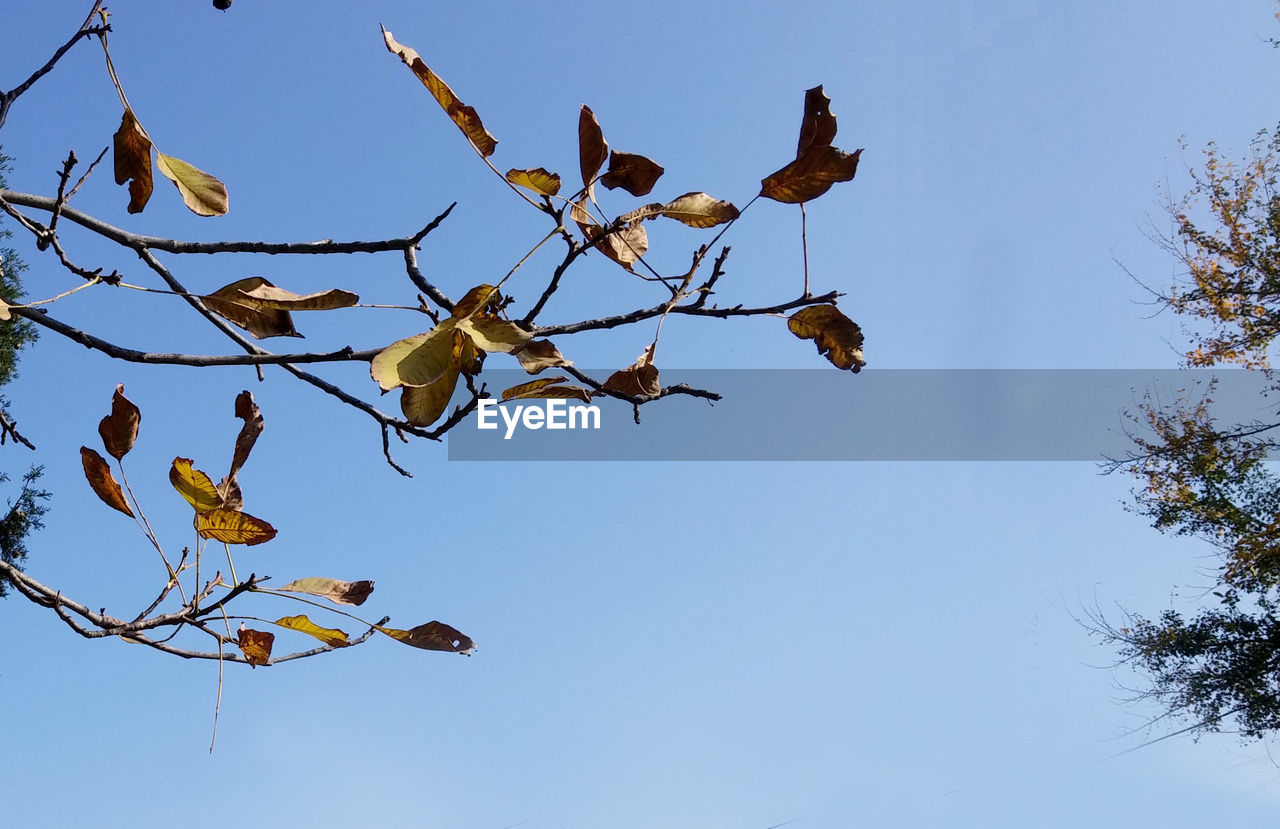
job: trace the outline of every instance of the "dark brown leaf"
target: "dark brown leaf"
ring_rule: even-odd
[[[836,367],[856,373],[866,364],[862,350],[864,338],[859,326],[848,318],[834,305],[824,304],[807,307],[791,316],[788,321],[789,330],[798,338],[814,340],[819,354],[824,355]]]
[[[580,161],[580,167],[583,183],[589,197],[593,179],[608,156],[608,145],[604,138],[597,119],[591,109],[584,104],[581,108],[578,128]]]
[[[122,459],[132,448],[137,438],[140,419],[140,412],[137,406],[127,399],[123,394],[123,383],[116,387],[112,401],[112,412],[100,421],[98,430],[107,453],[118,460]]]
[[[203,304],[211,311],[239,326],[258,339],[279,336],[301,337],[294,327],[289,311],[277,308],[258,307],[256,303],[247,303],[245,296],[247,292],[271,283],[260,277],[249,277],[224,286],[212,294],[200,297]]]
[[[451,626],[437,621],[432,621],[407,631],[381,627],[376,627],[379,631],[408,645],[422,649],[462,653],[468,655],[475,649],[474,641]]]
[[[856,173],[862,148],[850,154],[829,146],[815,146],[811,147],[792,163],[762,180],[761,195],[780,202],[789,203],[802,203],[816,198],[827,192],[834,183],[852,180]]]
[[[622,188],[632,195],[637,197],[646,195],[652,190],[658,179],[664,172],[664,168],[646,157],[636,154],[613,151],[609,159],[609,171],[598,180],[608,189]]]
[[[530,374],[536,374],[549,367],[571,366],[572,362],[565,359],[556,346],[550,340],[532,340],[514,353],[523,368]]]
[[[831,146],[837,131],[836,117],[830,111],[830,100],[824,93],[822,84],[805,92],[804,110],[797,152],[797,158],[803,155],[805,151],[814,146]]]
[[[272,647],[274,642],[274,634],[267,632],[246,628],[242,625],[238,632],[238,638],[237,643],[249,664],[255,666],[269,664]]]
[[[257,439],[264,431],[264,421],[259,408],[254,401],[251,393],[245,389],[237,396],[234,406],[235,416],[243,420],[244,424],[236,440],[231,468],[228,476],[231,482],[235,482],[238,472],[246,461]]]
[[[604,389],[635,397],[639,396],[654,397],[660,393],[659,371],[652,362],[656,345],[650,345],[632,366],[616,372],[609,377],[603,385]]]
[[[151,141],[131,110],[125,109],[121,124],[114,136],[114,171],[116,184],[123,184],[129,180],[130,200],[127,209],[130,214],[142,212],[153,191],[153,176],[151,160]]]

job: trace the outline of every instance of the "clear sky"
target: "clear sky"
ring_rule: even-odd
[[[1149,611],[1193,603],[1214,563],[1201,547],[1160,537],[1121,507],[1130,484],[1087,463],[456,462],[437,444],[398,449],[411,481],[386,467],[372,422],[273,371],[141,368],[111,361],[46,333],[6,393],[55,494],[47,529],[32,539],[28,573],[93,606],[124,613],[150,601],[159,567],[132,525],[100,504],[84,483],[79,458],[119,382],[144,413],[129,476],[170,549],[187,543],[189,512],[166,481],[175,454],[219,470],[238,429],[231,401],[252,388],[268,426],[242,476],[249,510],[273,522],[280,537],[237,556],[237,567],[285,579],[316,575],[377,580],[367,611],[404,627],[439,618],[476,637],[474,658],[409,650],[389,641],[267,669],[227,668],[216,751],[208,753],[218,669],[112,641],[86,641],[18,596],[0,604],[2,818],[9,826],[340,826],[577,829],[831,827],[1263,826],[1280,809],[1280,773],[1265,746],[1222,737],[1171,740],[1112,758],[1163,730],[1137,731],[1154,710],[1122,703],[1133,682],[1076,620],[1095,606]],[[129,230],[188,239],[384,238],[412,233],[455,199],[459,208],[423,246],[423,267],[453,294],[503,275],[545,229],[479,162],[422,87],[382,45],[378,23],[418,50],[499,137],[498,167],[546,166],[575,181],[577,106],[590,104],[614,148],[649,154],[667,168],[664,197],[699,189],[742,205],[793,154],[804,89],[824,83],[847,150],[866,147],[857,177],[811,205],[808,228],[814,289],[847,291],[841,305],[865,330],[867,370],[989,368],[1173,368],[1182,334],[1127,274],[1163,286],[1177,270],[1148,236],[1168,229],[1159,191],[1186,188],[1185,168],[1210,139],[1237,154],[1278,116],[1275,2],[685,2],[619,3],[238,2],[224,15],[202,0],[138,0],[113,7],[112,53],[135,109],[159,147],[223,178],[232,194],[229,216],[203,220],[186,213],[163,180],[142,216],[129,216],[106,163],[74,205]],[[96,43],[83,43],[12,109],[0,143],[15,160],[11,188],[48,194],[69,148],[87,160],[108,144],[121,116]],[[413,303],[399,260],[389,257],[170,259],[189,286],[207,290],[256,274],[299,292],[348,287],[368,302]],[[669,320],[662,335],[660,367],[813,369],[827,365],[774,318],[746,321]],[[170,300],[101,288],[60,301],[57,313],[119,343],[149,350],[227,351],[215,332]],[[761,201],[734,227],[722,301],[767,303],[800,293],[799,211]],[[74,31],[91,3],[50,0],[0,6],[0,88],[16,85]],[[385,310],[299,318],[308,347],[376,347],[420,330],[420,320]],[[638,288],[616,266],[593,261],[572,275],[545,321],[631,307]],[[583,368],[617,368],[636,359],[651,326],[583,337],[571,356]],[[54,260],[22,241],[32,296],[49,296],[74,285]],[[143,276],[135,257],[67,231],[75,259]],[[671,271],[687,261],[693,235],[654,232],[654,258]],[[715,428],[716,408],[689,407],[690,428]],[[4,446],[3,469],[20,473],[29,455]],[[540,287],[550,259],[535,259],[529,278]]]

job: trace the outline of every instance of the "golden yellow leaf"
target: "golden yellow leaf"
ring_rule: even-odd
[[[197,532],[202,538],[211,539],[230,544],[243,544],[251,546],[267,542],[276,536],[276,530],[270,524],[249,514],[220,507],[197,513],[195,524]]]
[[[433,383],[441,377],[449,367],[454,331],[458,321],[451,318],[443,321],[432,330],[397,341],[383,349],[371,362],[371,376],[384,392],[403,386],[422,386]]]
[[[107,453],[118,460],[122,459],[132,448],[137,438],[140,419],[140,412],[137,406],[130,401],[123,394],[123,384],[119,384],[113,394],[111,414],[101,419],[98,429]]]
[[[151,160],[151,141],[131,110],[125,109],[121,124],[114,136],[114,167],[115,181],[119,185],[129,181],[130,201],[126,210],[132,214],[142,212],[153,191],[153,176]]]
[[[512,169],[506,173],[506,179],[513,184],[524,187],[544,196],[553,196],[559,193],[561,185],[561,179],[559,175],[540,167],[531,169]]]
[[[287,616],[277,620],[273,624],[283,627],[305,633],[332,647],[345,647],[349,644],[348,639],[348,634],[341,630],[326,628],[317,625],[304,615]]]
[[[223,506],[223,500],[211,480],[204,472],[194,469],[192,459],[174,458],[169,475],[171,483],[178,493],[191,504],[198,514]]]
[[[477,347],[487,352],[498,352],[509,353],[520,349],[532,339],[532,334],[510,321],[494,316],[475,314],[468,318],[457,320],[457,327],[471,338]]]
[[[491,314],[496,313],[502,301],[501,295],[493,285],[482,284],[472,288],[455,304],[451,314],[451,318],[458,319],[474,315],[478,312],[482,314]]]
[[[180,159],[165,154],[157,150],[157,169],[174,183],[187,207],[193,212],[202,216],[214,216],[227,214],[229,207],[228,191],[220,180]]]
[[[474,641],[449,625],[436,621],[432,621],[407,631],[376,626],[377,630],[408,645],[422,649],[455,652],[469,655],[476,647]]]
[[[308,577],[291,582],[277,589],[281,591],[306,593],[328,599],[334,603],[358,606],[363,604],[374,588],[374,582],[369,580],[351,582],[319,577]]]
[[[272,647],[274,642],[274,634],[267,632],[246,628],[242,626],[238,632],[238,638],[237,643],[249,664],[255,666],[269,664]]]
[[[102,501],[111,507],[133,518],[135,516],[126,500],[120,486],[114,478],[107,462],[94,450],[81,446],[82,462],[86,478],[94,491]]]
[[[426,87],[451,119],[484,157],[492,155],[498,142],[484,127],[475,109],[462,103],[448,85],[429,68],[415,50],[397,42],[389,31],[383,27],[382,31],[387,49],[400,57]]]
[[[858,373],[866,363],[862,353],[863,335],[858,325],[850,320],[834,305],[824,304],[807,307],[788,319],[788,328],[796,337],[814,340],[819,354],[824,355],[836,367]]]

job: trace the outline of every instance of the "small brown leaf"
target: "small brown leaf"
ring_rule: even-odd
[[[125,109],[120,126],[114,136],[114,167],[115,181],[119,185],[129,181],[130,200],[127,209],[130,214],[139,213],[144,209],[153,191],[153,176],[151,158],[152,143],[131,109]]]
[[[449,625],[436,621],[432,621],[407,631],[376,626],[377,630],[408,645],[422,649],[453,652],[469,655],[476,647],[474,641]]]
[[[796,337],[814,340],[819,354],[826,356],[829,361],[838,368],[856,373],[866,364],[862,350],[864,338],[859,326],[848,318],[834,305],[823,304],[808,307],[791,316],[788,321],[788,328]]]
[[[561,180],[559,175],[540,167],[531,169],[512,169],[506,173],[506,179],[513,184],[524,187],[542,196],[553,196],[559,193],[561,185]]]
[[[862,148],[850,154],[829,146],[816,146],[811,147],[793,162],[762,180],[761,196],[785,203],[800,203],[809,201],[826,193],[834,183],[852,180],[856,173]]]
[[[187,207],[199,216],[217,216],[227,214],[229,207],[228,193],[223,183],[215,177],[182,160],[157,151],[157,169],[174,183]]]
[[[586,190],[586,197],[590,198],[594,178],[608,156],[609,147],[603,136],[598,120],[590,108],[584,104],[581,108],[578,128],[580,161],[580,167],[583,185]]]
[[[175,458],[172,464],[169,476],[172,485],[179,493],[199,514],[223,506],[223,499],[210,479],[204,472],[194,469],[192,460],[184,458]]]
[[[256,287],[239,289],[240,297],[235,300],[239,303],[260,310],[311,311],[333,310],[352,306],[359,302],[358,294],[339,289],[332,289],[307,295],[299,295],[275,286],[263,279]]]
[[[635,154],[616,151],[611,152],[609,160],[609,171],[598,180],[608,189],[622,188],[632,195],[637,197],[646,195],[652,190],[658,179],[665,172],[663,167],[646,157]]]
[[[633,397],[641,396],[654,397],[660,394],[659,372],[652,362],[656,345],[650,345],[632,366],[616,372],[609,377],[603,385],[603,389],[616,392]]]
[[[349,644],[348,634],[339,629],[324,628],[315,624],[306,615],[296,615],[281,618],[275,621],[276,625],[308,634],[319,640],[330,647],[345,647]]]
[[[692,192],[683,195],[662,206],[660,214],[694,228],[709,228],[738,219],[739,210],[730,202],[715,199],[704,192]]]
[[[432,94],[451,119],[484,157],[492,155],[498,142],[484,127],[475,109],[462,103],[448,85],[429,68],[415,50],[397,42],[389,31],[383,27],[382,31],[387,49],[400,57]]]
[[[647,236],[647,232],[642,224],[637,223],[633,225],[624,225],[605,236],[604,230],[598,226],[587,226],[584,231],[589,241],[600,240],[596,245],[597,249],[608,258],[634,273],[633,265],[647,252],[649,246]]]
[[[569,382],[566,377],[552,377],[539,379],[504,390],[501,396],[503,401],[518,399],[544,399],[548,398],[567,399],[579,399],[586,403],[591,403],[591,393],[588,389],[571,385],[558,385]]]
[[[195,520],[195,527],[200,537],[230,544],[241,544],[252,546],[266,542],[275,537],[277,531],[268,523],[249,514],[229,509],[220,507],[198,513]]]
[[[530,374],[536,374],[547,368],[573,365],[571,361],[566,360],[553,343],[548,340],[532,340],[514,353],[523,368]]]
[[[238,632],[238,638],[237,643],[249,664],[253,666],[268,665],[274,641],[274,634],[267,632],[246,628],[242,625]]]
[[[107,462],[94,450],[82,446],[80,451],[85,475],[90,485],[101,500],[109,506],[133,518],[135,516],[127,502],[120,486],[114,478]]]
[[[294,327],[289,311],[277,308],[261,307],[246,301],[246,295],[249,291],[265,286],[275,287],[262,277],[250,277],[229,284],[208,295],[200,297],[203,304],[210,310],[249,332],[255,338],[262,339],[277,336],[301,337]]]
[[[277,589],[281,591],[305,593],[325,598],[335,603],[358,606],[364,603],[374,588],[374,582],[369,580],[351,582],[319,577],[308,577],[291,582]]]
[[[235,442],[231,467],[225,483],[224,496],[232,487],[238,492],[237,476],[240,469],[246,461],[257,439],[265,429],[264,422],[260,409],[254,401],[252,393],[246,390],[240,393],[235,400],[234,409],[235,416],[243,420],[244,424]]]
[[[804,111],[797,151],[797,159],[813,146],[831,146],[837,131],[836,117],[830,111],[830,99],[824,94],[823,85],[805,91]]]
[[[140,419],[140,409],[123,395],[123,384],[118,384],[114,393],[112,401],[112,412],[100,421],[98,430],[107,453],[118,460],[122,459],[132,448],[137,438]]]

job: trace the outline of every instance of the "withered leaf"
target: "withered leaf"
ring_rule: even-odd
[[[507,181],[530,190],[544,196],[553,196],[559,193],[561,185],[561,179],[559,175],[540,167],[531,169],[513,169],[507,172],[505,176]]]
[[[217,495],[222,499],[222,506],[228,509],[238,511],[242,510],[244,502],[241,488],[237,481],[229,476],[225,476],[216,486]]]
[[[264,279],[254,278],[261,281],[256,286],[239,288],[240,297],[236,301],[249,307],[261,310],[273,309],[289,311],[310,311],[331,310],[353,306],[360,301],[358,295],[341,289],[335,289],[304,295],[299,295],[275,286]]]
[[[325,598],[335,603],[358,606],[364,603],[375,587],[372,580],[363,580],[352,582],[320,577],[308,577],[291,582],[277,589],[281,591],[305,593]]]
[[[132,448],[137,438],[140,419],[140,409],[123,395],[123,384],[118,384],[113,395],[111,413],[100,421],[98,430],[107,453],[118,460],[122,459]]]
[[[276,530],[270,524],[249,514],[220,507],[196,514],[195,525],[197,532],[202,538],[211,539],[230,544],[241,544],[252,546],[267,542],[276,536]]]
[[[604,389],[634,397],[639,396],[653,397],[660,394],[659,371],[652,363],[656,344],[648,347],[632,366],[614,373],[603,384]]]
[[[306,615],[296,615],[281,618],[275,621],[276,625],[308,634],[319,640],[330,647],[345,647],[349,644],[348,634],[339,629],[325,628],[315,624]]]
[[[203,304],[210,310],[249,332],[255,338],[262,339],[277,336],[302,337],[295,328],[289,311],[278,308],[263,307],[246,299],[249,291],[272,284],[261,277],[249,277],[229,284],[208,295],[200,297]]]
[[[571,385],[559,385],[569,382],[566,377],[553,377],[540,379],[512,387],[503,391],[501,396],[503,401],[518,399],[543,399],[547,398],[570,399],[579,399],[586,403],[591,403],[591,390]]]
[[[223,500],[210,478],[202,471],[194,469],[192,459],[174,458],[169,475],[171,483],[178,492],[199,514],[223,506]]]
[[[492,155],[498,142],[485,128],[475,109],[462,103],[448,85],[429,68],[415,50],[397,42],[389,31],[383,27],[382,31],[387,49],[400,57],[432,94],[451,119],[484,157]]]
[[[647,195],[653,188],[657,181],[665,171],[663,167],[646,157],[636,154],[615,151],[610,154],[608,171],[598,180],[608,189],[622,188],[632,195],[637,197]]]
[[[264,422],[260,409],[254,401],[252,393],[244,389],[237,397],[234,406],[235,416],[245,422],[236,439],[231,467],[228,475],[229,483],[234,485],[239,471],[247,459],[257,439],[264,431]]]
[[[114,169],[115,181],[119,185],[129,182],[130,200],[127,209],[130,214],[139,213],[144,209],[153,191],[153,176],[151,158],[152,143],[131,109],[125,109],[121,124],[114,136]]]
[[[739,215],[737,208],[729,202],[715,199],[707,194],[700,192],[690,192],[666,204],[654,203],[641,206],[621,216],[618,221],[628,223],[663,216],[674,219],[688,226],[701,229],[710,228],[737,219]]]
[[[228,193],[223,183],[215,177],[182,160],[157,151],[157,169],[174,183],[187,207],[199,216],[215,216],[227,214],[229,207]]]
[[[593,179],[608,156],[609,147],[603,136],[598,120],[590,108],[584,104],[581,108],[578,128],[579,142],[580,166],[583,184],[588,198],[590,197]]]
[[[274,640],[274,634],[267,632],[246,628],[242,625],[238,632],[238,639],[237,643],[249,664],[254,666],[265,665],[269,663]]]
[[[599,240],[595,247],[608,258],[634,273],[633,265],[647,252],[649,246],[647,232],[642,224],[623,225],[606,236],[604,229],[594,225],[585,227],[584,232],[588,241]]]
[[[377,626],[379,631],[410,646],[422,649],[455,652],[469,655],[476,647],[474,641],[454,628],[438,621],[432,621],[407,631]]]
[[[108,464],[95,450],[82,446],[80,450],[85,475],[91,487],[101,500],[109,506],[133,518],[135,516],[127,502],[120,486],[113,476]]]
[[[837,121],[830,109],[830,100],[823,91],[823,85],[805,91],[804,111],[797,150],[797,158],[803,155],[805,151],[814,146],[831,146],[837,131]]]
[[[829,361],[838,368],[856,373],[866,364],[862,350],[864,338],[859,326],[848,318],[834,305],[823,304],[808,307],[791,316],[788,321],[788,328],[796,337],[814,340],[819,354],[826,356]]]
[[[573,365],[572,361],[566,360],[556,346],[550,340],[532,340],[513,353],[527,373],[536,374],[547,368]]]
[[[833,147],[814,145],[793,162],[762,180],[761,195],[783,203],[802,203],[816,198],[827,192],[834,183],[852,180],[856,173],[862,148],[850,154]]]

